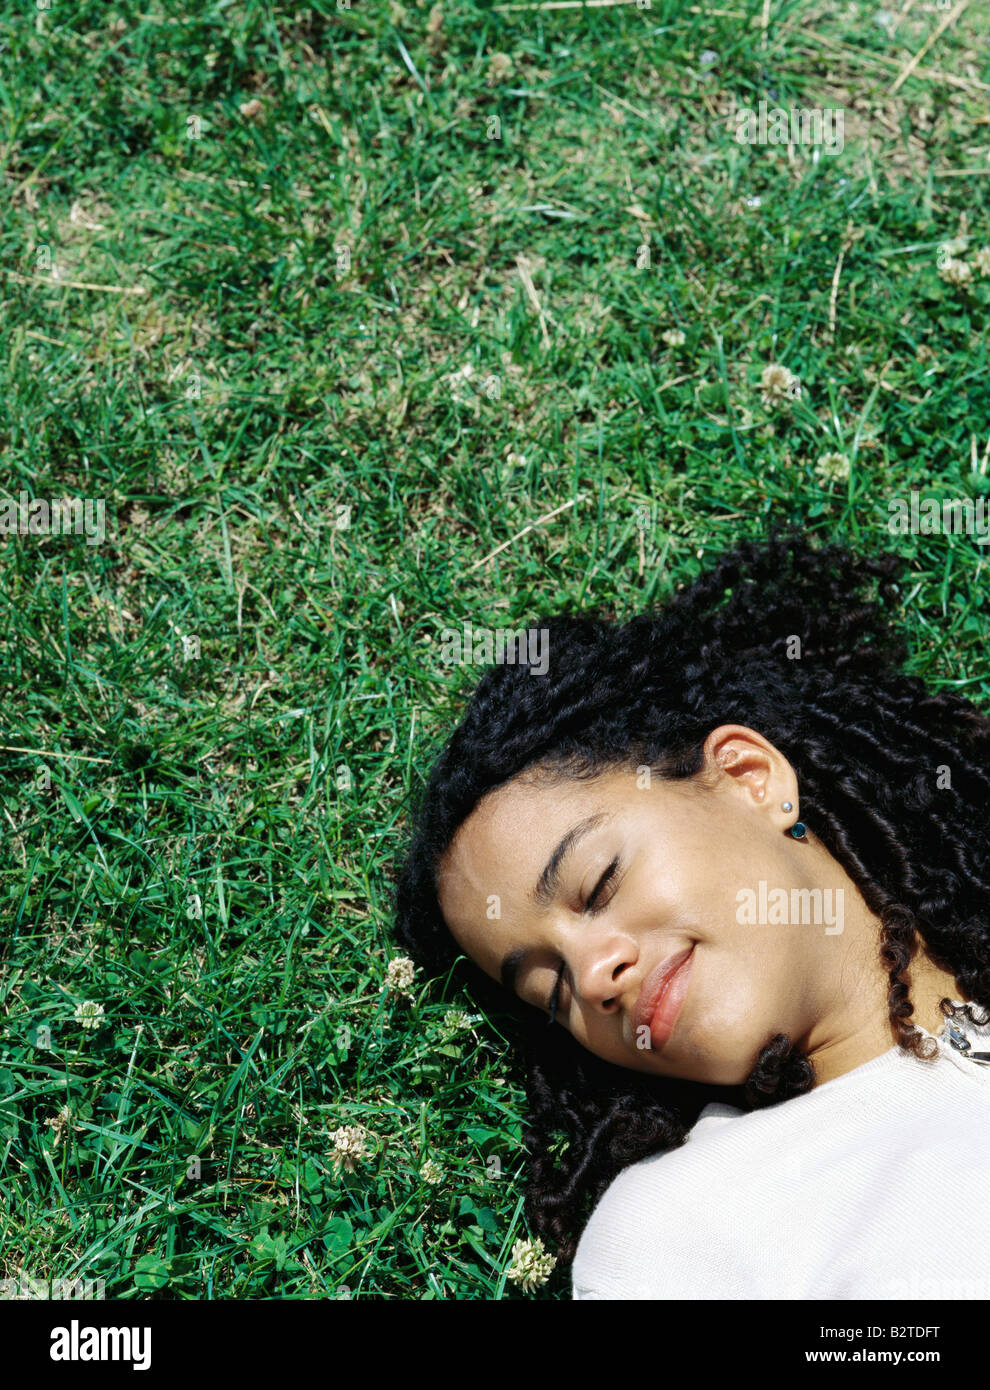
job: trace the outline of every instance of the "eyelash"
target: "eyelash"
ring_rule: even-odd
[[[615,876],[619,867],[619,860],[617,856],[602,875],[584,906],[584,912],[593,915],[603,910],[610,898],[604,903],[592,906],[598,898],[602,891]],[[548,1027],[554,1023],[557,1009],[559,1005],[559,999],[565,966],[562,962],[557,978],[555,986],[547,1005],[550,1015]]]

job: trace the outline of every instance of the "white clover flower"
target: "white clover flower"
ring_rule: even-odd
[[[470,1027],[471,1017],[462,1010],[450,1010],[445,1013],[442,1023],[444,1033],[454,1033]]]
[[[424,1181],[432,1185],[437,1184],[442,1181],[443,1175],[443,1169],[432,1159],[427,1159],[422,1166],[420,1174]]]
[[[72,1112],[68,1106],[64,1106],[54,1117],[46,1121],[46,1126],[53,1128],[53,1148],[57,1148],[65,1139],[67,1134],[70,1129],[80,1130],[81,1126],[74,1124],[72,1118]]]
[[[950,257],[941,261],[938,270],[939,276],[949,284],[960,285],[968,283],[972,277],[972,270],[969,263]]]
[[[492,55],[490,59],[488,73],[488,85],[496,85],[512,75],[514,69],[511,57],[507,54],[499,52]]]
[[[389,961],[386,972],[386,988],[394,992],[411,997],[413,984],[416,972],[414,962],[407,956],[397,956]]]
[[[850,460],[846,454],[833,452],[822,455],[818,460],[815,470],[816,474],[826,482],[840,481],[848,479],[850,472]]]
[[[990,245],[980,249],[973,254],[971,261],[972,266],[977,270],[981,277],[990,277]]]
[[[761,398],[765,407],[771,409],[801,398],[801,385],[798,377],[781,364],[772,363],[763,370],[761,380],[763,389]]]
[[[683,345],[686,340],[684,332],[675,328],[666,330],[661,336],[665,344],[670,347],[678,347]]]
[[[522,1291],[528,1292],[546,1282],[557,1260],[545,1250],[541,1239],[538,1237],[533,1241],[522,1239],[515,1242],[512,1253],[512,1263],[506,1275],[507,1279],[517,1283]]]
[[[333,1160],[337,1167],[343,1166],[345,1171],[353,1173],[357,1161],[368,1157],[367,1138],[367,1130],[361,1126],[344,1126],[335,1130],[330,1136],[333,1147]]]
[[[74,1020],[84,1028],[91,1029],[98,1028],[106,1010],[101,1004],[87,1000],[79,1004],[74,1013]]]
[[[940,243],[939,250],[940,256],[949,258],[961,256],[965,252],[969,238],[961,236]]]

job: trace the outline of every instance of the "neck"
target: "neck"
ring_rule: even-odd
[[[889,977],[879,956],[880,922],[864,908],[861,921],[853,923],[847,950],[842,959],[833,963],[837,972],[827,981],[831,1007],[825,1007],[821,1021],[810,1030],[802,1045],[814,1067],[818,1085],[839,1076],[883,1054],[900,1042],[889,1016]],[[913,957],[903,976],[913,1010],[907,1021],[937,1036],[946,1018],[940,1008],[941,999],[968,1002],[952,974],[933,963],[919,938]]]

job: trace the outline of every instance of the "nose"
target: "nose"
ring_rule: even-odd
[[[620,1006],[620,999],[626,990],[628,972],[638,961],[638,951],[634,941],[628,936],[613,929],[597,932],[584,929],[580,941],[572,941],[567,953],[577,994],[584,1002],[608,1012],[615,1012]]]

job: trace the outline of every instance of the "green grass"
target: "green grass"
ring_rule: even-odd
[[[887,502],[916,488],[947,498],[988,493],[990,275],[956,286],[938,275],[938,247],[965,233],[968,254],[990,242],[990,19],[973,4],[892,89],[946,12],[919,4],[889,34],[869,4],[772,3],[765,31],[762,0],[707,14],[682,2],[523,12],[473,4],[423,5],[159,5],[54,2],[42,16],[25,0],[0,15],[2,490],[107,499],[108,539],[17,536],[0,551],[4,859],[0,876],[0,1277],[104,1277],[108,1298],[566,1297],[562,1271],[531,1295],[505,1281],[513,1241],[522,1237],[522,1091],[507,1039],[444,984],[417,979],[411,1000],[384,989],[391,948],[389,868],[406,835],[406,792],[420,785],[476,671],[450,672],[437,657],[442,626],[515,624],[559,606],[633,613],[692,578],[715,552],[779,519],[910,561],[903,616],[916,673],[990,708],[986,549],[967,536],[889,536]],[[843,108],[846,146],[834,157],[736,143],[727,113],[760,102]],[[761,403],[761,372],[774,361],[800,376],[802,399],[780,410]],[[330,1134],[348,1124],[367,1128],[371,1152],[350,1173],[334,1164]],[[826,482],[816,463],[834,451],[850,459],[849,478]],[[98,1028],[74,1020],[84,1000],[104,1006]],[[460,1007],[474,1022],[450,1035],[444,1015]],[[199,638],[201,655],[183,661],[183,636]]]

